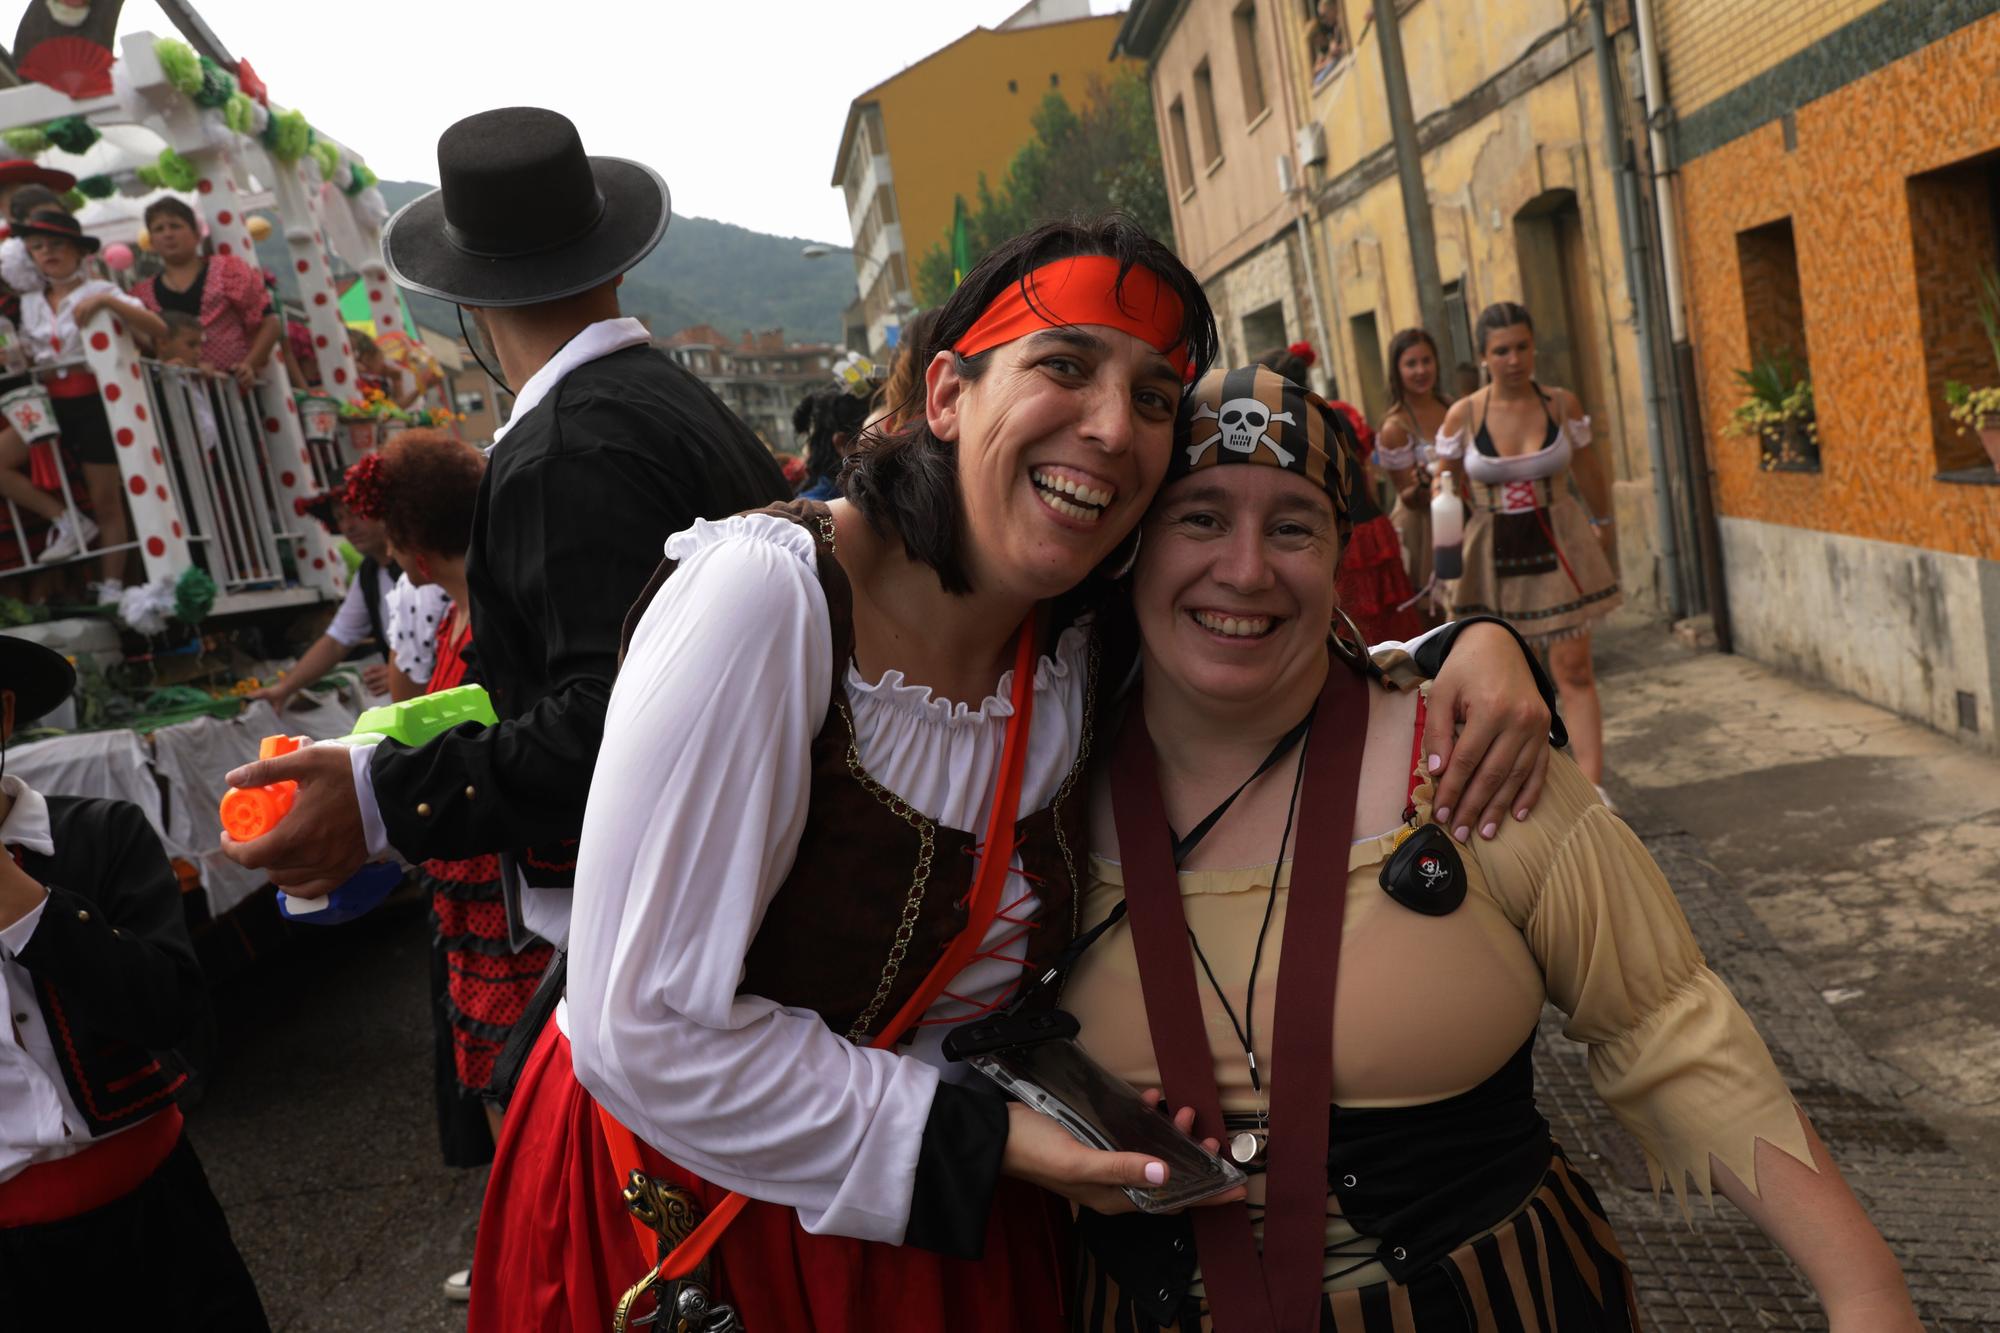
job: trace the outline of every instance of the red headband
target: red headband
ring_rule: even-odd
[[[1044,264],[998,294],[953,349],[961,356],[969,357],[1043,329],[1083,325],[1103,325],[1127,332],[1166,356],[1180,374],[1188,373],[1188,352],[1181,335],[1184,313],[1181,298],[1154,272],[1138,265],[1130,268],[1119,285],[1119,260],[1108,255],[1080,255]]]

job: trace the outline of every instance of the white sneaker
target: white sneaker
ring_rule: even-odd
[[[73,516],[67,513],[52,523],[48,541],[37,559],[43,564],[70,558],[81,553],[97,537],[99,529],[92,519],[80,513]]]
[[[443,1291],[447,1300],[458,1303],[469,1302],[471,1269],[467,1268],[453,1273],[443,1281]]]
[[[115,606],[121,599],[125,587],[120,580],[107,580],[91,585],[99,606]]]

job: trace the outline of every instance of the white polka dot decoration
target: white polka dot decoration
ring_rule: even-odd
[[[115,446],[114,452],[124,480],[125,497],[133,520],[134,537],[149,581],[165,576],[177,577],[191,562],[185,527],[171,496],[170,476],[135,344],[126,321],[117,315],[115,307],[92,314],[81,330],[86,362],[97,379]]]
[[[336,595],[344,591],[345,569],[333,537],[313,518],[295,513],[294,500],[318,492],[297,409],[280,357],[274,356],[265,375],[266,386],[248,407],[259,419],[267,451],[268,472],[277,490],[278,519],[290,534],[300,585]],[[247,175],[230,150],[221,148],[190,156],[200,175],[196,187],[218,254],[236,254],[255,269],[258,265],[239,183]]]

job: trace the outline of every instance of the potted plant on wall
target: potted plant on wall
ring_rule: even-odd
[[[1960,423],[1962,430],[1977,433],[1995,470],[2000,470],[2000,386],[1974,387],[1958,381],[1946,381],[1945,396],[1952,419]],[[1975,296],[1976,308],[1997,368],[2000,368],[2000,272],[1990,264],[1982,266]]]
[[[1760,465],[1763,470],[1819,471],[1819,444],[1811,380],[1789,349],[1775,348],[1756,353],[1750,367],[1734,372],[1746,395],[1732,413],[1728,434],[1756,436],[1760,443]]]

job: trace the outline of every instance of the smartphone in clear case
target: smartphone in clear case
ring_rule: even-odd
[[[1168,1117],[1146,1103],[1135,1089],[1098,1065],[1075,1041],[1080,1029],[1073,1015],[1057,1010],[1043,1013],[1013,1015],[961,1026],[946,1039],[946,1055],[971,1065],[1021,1101],[1057,1121],[1079,1141],[1099,1150],[1141,1153],[1158,1158],[1168,1166],[1168,1180],[1163,1186],[1124,1190],[1138,1208],[1149,1213],[1172,1212],[1243,1184],[1245,1173],[1179,1131]]]

